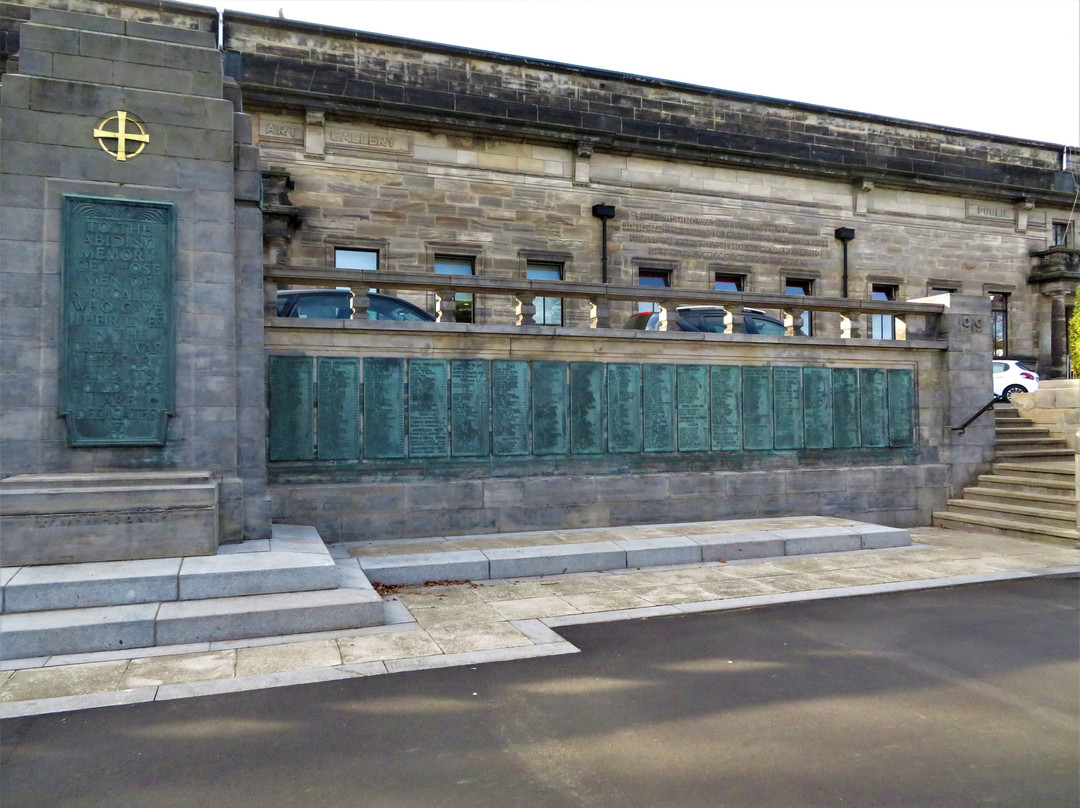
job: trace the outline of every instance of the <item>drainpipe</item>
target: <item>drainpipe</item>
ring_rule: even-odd
[[[592,215],[602,221],[602,283],[606,284],[608,280],[607,226],[607,220],[614,218],[615,214],[615,206],[600,203],[592,205]]]
[[[855,238],[855,229],[842,227],[836,229],[834,233],[835,238],[841,241],[843,246],[843,272],[842,297],[847,298],[849,295],[848,253],[848,243]]]

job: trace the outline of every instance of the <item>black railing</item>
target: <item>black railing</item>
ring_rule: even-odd
[[[963,435],[968,426],[969,426],[982,415],[993,408],[994,404],[998,403],[1001,399],[997,396],[995,396],[977,412],[973,415],[959,427],[950,427],[951,430]]]

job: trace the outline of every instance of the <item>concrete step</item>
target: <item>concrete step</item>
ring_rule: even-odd
[[[1013,448],[1002,449],[998,448],[995,452],[995,462],[1001,462],[1022,461],[1026,462],[1037,461],[1063,461],[1075,458],[1075,453],[1071,450],[1066,448],[1062,449],[1048,448],[1017,449]]]
[[[1023,449],[1027,448],[1050,449],[1068,449],[1068,444],[1062,439],[1047,436],[1043,437],[999,437],[995,439],[995,447],[999,454],[1002,449]]]
[[[110,606],[334,589],[338,586],[339,571],[317,531],[306,527],[277,526],[272,539],[221,546],[218,555],[114,562],[98,562],[4,568],[2,580],[2,612],[7,613]]]
[[[993,473],[997,475],[1017,476],[1042,480],[1054,480],[1067,483],[1074,483],[1075,477],[1075,461],[1025,462],[1021,460],[995,462],[993,466]]]
[[[0,659],[15,659],[191,643],[203,643],[344,629],[384,624],[384,604],[380,596],[369,588],[340,589],[195,600],[17,613],[0,616],[0,631],[4,639],[0,647]]]
[[[987,474],[978,476],[978,487],[987,489],[1011,491],[1028,494],[1070,498],[1075,499],[1075,483],[1071,478],[1066,480],[1044,479],[1014,475]]]
[[[1044,525],[1055,528],[1076,529],[1076,512],[1075,507],[1070,510],[1045,507],[1046,506],[1034,507],[1027,505],[1000,503],[966,499],[948,499],[947,504],[949,514],[969,514],[1001,519],[1005,521],[1015,521],[1038,525]]]
[[[1015,505],[1064,511],[1075,515],[1077,501],[1073,494],[1064,495],[1060,493],[1055,494],[1037,493],[1001,487],[985,487],[978,486],[964,488],[962,501],[975,501],[1008,505]]]
[[[1004,535],[1074,548],[1080,546],[1080,532],[1075,529],[1057,528],[1020,521],[1013,521],[989,516],[948,512],[934,512],[933,517],[933,525],[939,527],[964,530],[975,530],[1000,535]]]
[[[906,546],[910,544],[910,533],[905,529],[862,523],[843,526],[748,530],[744,532],[680,533],[677,526],[673,526],[671,535],[659,537],[532,546],[453,550],[454,540],[447,541],[445,551],[396,555],[368,555],[358,559],[362,570],[371,581],[386,585],[415,584],[441,580],[476,580],[530,577],[577,572],[602,571],[651,566],[698,563]]]
[[[1050,432],[1048,428],[1029,426],[1019,427],[998,425],[995,429],[995,433],[996,439],[1017,439],[1026,437],[1041,438],[1045,438],[1050,437]]]

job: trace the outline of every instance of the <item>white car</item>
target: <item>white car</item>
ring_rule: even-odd
[[[1016,393],[1032,392],[1038,389],[1040,378],[1036,372],[1020,362],[1013,360],[993,359],[993,387],[995,395],[1006,401],[1011,400],[1012,395]]]

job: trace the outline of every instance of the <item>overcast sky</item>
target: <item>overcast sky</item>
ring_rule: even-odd
[[[912,120],[1061,144],[1080,145],[1080,0],[234,0],[217,6],[269,16],[283,13],[286,18],[587,66]]]

